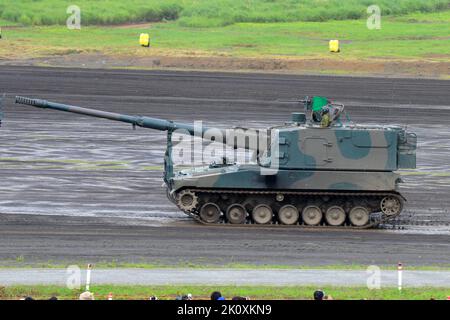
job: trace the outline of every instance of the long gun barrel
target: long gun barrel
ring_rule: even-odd
[[[242,129],[240,133],[235,133],[239,131],[232,130],[233,136],[229,140],[229,132],[227,136],[227,130],[218,129],[214,129],[215,135],[208,134],[204,135],[208,130],[211,134],[211,128],[201,126],[200,130],[189,124],[177,122],[151,117],[128,115],[92,109],[69,105],[52,102],[45,100],[16,96],[15,103],[20,104],[43,108],[79,114],[111,120],[129,123],[136,126],[163,131],[168,131],[185,130],[191,135],[199,135],[213,141],[217,141],[217,135],[221,135],[224,143],[235,148],[241,148],[258,150],[259,142],[255,147],[246,142],[246,139],[239,139],[239,136],[260,139],[258,131]]]
[[[190,134],[194,135],[194,127],[191,125],[169,121],[167,120],[149,117],[127,115],[86,108],[75,106],[62,104],[40,99],[34,99],[18,96],[16,98],[16,103],[26,105],[42,108],[46,108],[61,111],[80,114],[84,115],[129,123],[136,126],[158,130],[163,131],[181,129],[187,130]],[[209,128],[203,128],[204,132]]]

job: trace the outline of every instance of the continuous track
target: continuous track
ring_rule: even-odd
[[[334,228],[357,229],[366,229],[375,227],[382,223],[395,219],[401,212],[403,205],[404,198],[399,194],[394,192],[327,192],[315,191],[307,192],[303,191],[265,190],[238,190],[216,189],[190,189],[188,190],[197,196],[195,208],[188,210],[183,210],[186,214],[203,224],[212,226],[217,225],[235,227],[235,226],[256,227],[264,227],[291,228],[295,227],[300,228]],[[384,197],[393,197],[398,200],[401,205],[400,210],[394,214],[388,215],[381,213],[381,209],[377,210],[377,205]],[[252,217],[252,210],[260,204],[264,204],[271,207],[273,214],[268,223],[257,223]],[[298,220],[291,224],[283,224],[278,217],[279,208],[290,205],[295,206],[298,210]],[[349,212],[355,207],[360,207],[367,208],[370,217],[366,224],[362,225],[353,225],[349,220]],[[325,216],[326,209],[332,207],[340,207],[344,209],[345,213],[345,221],[338,225],[331,225],[327,223]],[[316,206],[320,208],[322,213],[319,223],[313,225],[309,224],[302,219],[302,209],[309,206]],[[221,210],[220,218],[215,222],[208,222],[201,218],[201,209],[208,203],[217,205]],[[235,205],[245,207],[245,219],[241,219],[240,222],[232,222],[227,216],[227,208]],[[283,200],[277,201],[276,199],[278,195],[282,195]]]

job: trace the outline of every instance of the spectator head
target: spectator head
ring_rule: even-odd
[[[23,299],[25,300],[35,300],[30,296],[28,296]]]
[[[245,297],[240,296],[236,296],[231,299],[233,300],[249,300]]]
[[[91,292],[87,291],[86,291],[82,293],[81,293],[79,297],[79,300],[94,300],[94,296]]]
[[[324,300],[334,300],[332,296],[330,295],[325,295],[323,299]]]
[[[222,296],[220,292],[216,291],[212,293],[211,296],[211,300],[224,300],[222,299],[218,299],[223,297]]]
[[[314,298],[314,300],[323,300],[325,294],[324,293],[322,290],[318,290],[316,291],[315,291],[313,296]]]
[[[55,296],[53,296],[48,299],[50,300],[57,300],[59,299]]]
[[[151,300],[157,300],[159,299],[155,296],[152,296],[148,299]]]
[[[193,298],[191,293],[188,293],[187,296],[187,300],[193,300]]]

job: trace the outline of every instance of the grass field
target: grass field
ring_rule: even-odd
[[[367,270],[368,265],[356,264],[339,264],[317,265],[303,265],[251,264],[238,263],[216,264],[212,264],[208,263],[208,259],[204,258],[194,262],[179,261],[178,263],[169,264],[156,261],[152,263],[143,261],[139,262],[103,261],[96,261],[94,265],[96,269],[134,268],[141,269],[205,269],[226,270],[233,269],[266,270],[280,269],[281,270]],[[0,269],[15,269],[19,268],[24,269],[36,268],[55,269],[64,269],[73,264],[81,266],[85,266],[93,261],[71,261],[66,263],[53,261],[39,262],[28,261],[25,257],[20,255],[14,259],[8,260],[3,260],[0,265]],[[411,265],[405,266],[405,270],[424,271],[450,271],[450,265],[445,264],[435,265]],[[379,267],[384,270],[397,270],[397,264],[391,265],[380,265]]]
[[[449,66],[450,60],[450,0],[421,0],[378,1],[382,8],[381,30],[369,30],[366,25],[368,0],[282,0],[278,1],[260,0],[249,0],[240,2],[228,0],[213,0],[155,1],[133,0],[126,3],[118,1],[92,1],[82,0],[78,2],[82,9],[82,30],[69,30],[63,25],[68,15],[62,9],[70,2],[51,0],[23,0],[15,2],[0,0],[0,24],[3,28],[3,38],[0,42],[0,60],[19,61],[34,59],[32,64],[69,66],[88,65],[93,60],[105,57],[117,60],[106,67],[154,68],[153,58],[170,57],[178,59],[176,64],[158,60],[157,67],[183,68],[217,70],[276,70],[280,69],[327,74],[382,74],[387,73],[437,77],[444,79],[450,78]],[[151,33],[151,48],[139,47],[138,38],[141,32]],[[329,39],[338,39],[341,43],[341,53],[333,54],[328,51]],[[129,24],[142,21],[165,21],[143,24]],[[245,59],[234,65],[230,59]],[[76,55],[75,64],[70,65],[70,60]],[[258,64],[258,58],[267,60]],[[195,62],[185,60],[195,58]],[[395,65],[385,65],[393,61]]]
[[[313,292],[319,288],[306,286],[299,287],[295,286],[276,287],[268,286],[129,286],[91,285],[90,291],[93,292],[96,300],[106,300],[109,293],[113,293],[114,300],[127,299],[147,300],[150,296],[155,295],[160,299],[174,300],[176,296],[191,293],[195,299],[208,299],[211,292],[219,290],[226,299],[230,299],[234,296],[246,296],[253,300],[284,299],[295,300],[312,299]],[[404,288],[401,292],[396,288],[382,288],[378,290],[370,290],[365,287],[323,287],[324,292],[337,300],[381,299],[386,300],[428,300],[432,298],[439,300],[445,300],[450,294],[450,289],[440,288]],[[0,299],[19,299],[30,295],[35,299],[49,299],[52,295],[62,299],[77,299],[82,290],[73,290],[56,286],[12,286],[10,287],[0,287]]]
[[[0,58],[8,59],[70,54],[71,53],[91,53],[100,52],[108,54],[123,54],[137,56],[149,56],[157,54],[206,55],[240,57],[321,57],[345,59],[374,58],[428,59],[449,61],[450,47],[449,35],[450,29],[450,10],[436,14],[414,14],[397,18],[390,18],[383,21],[381,30],[367,30],[364,20],[354,20],[318,22],[266,23],[239,23],[230,26],[204,29],[200,28],[181,27],[175,23],[154,24],[149,27],[144,26],[118,27],[86,27],[79,30],[70,30],[60,26],[25,28],[12,28],[4,30],[4,39],[0,48]],[[342,53],[334,56],[328,52],[327,40],[335,38],[342,41]],[[150,49],[138,47],[138,35],[142,32],[150,32],[153,47]]]
[[[66,9],[71,5],[75,4],[80,7],[84,24],[119,24],[137,22],[150,22],[168,20],[179,20],[180,25],[195,27],[212,27],[223,26],[241,22],[278,22],[317,21],[358,19],[366,16],[367,7],[373,4],[373,0],[247,0],[243,1],[227,0],[130,0],[126,1],[102,0],[93,1],[85,0],[78,0],[74,2],[70,0],[0,0],[0,19],[25,25],[47,25],[64,24],[67,18]],[[376,4],[379,5],[384,15],[396,15],[417,12],[433,12],[449,8],[450,0],[377,0]]]

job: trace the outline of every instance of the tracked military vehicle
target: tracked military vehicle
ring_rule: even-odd
[[[393,171],[403,168],[416,168],[416,135],[399,126],[364,125],[351,122],[346,115],[343,105],[334,103],[323,97],[308,97],[299,101],[304,107],[303,112],[294,112],[289,122],[262,130],[235,128],[227,130],[210,128],[197,128],[193,125],[149,117],[125,115],[50,102],[45,100],[16,97],[16,103],[129,123],[133,125],[167,132],[167,146],[164,162],[164,178],[168,199],[177,205],[183,212],[204,224],[257,225],[370,228],[394,218],[401,213],[405,199],[399,192],[400,176]],[[176,171],[172,159],[174,143],[171,136],[178,131],[190,136],[199,136],[203,139],[222,143],[234,149],[245,149],[254,154],[250,162],[241,163],[224,159],[204,166]]]

